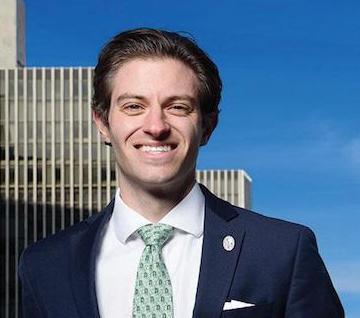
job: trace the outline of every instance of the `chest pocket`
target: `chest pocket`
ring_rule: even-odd
[[[282,318],[282,316],[275,316],[273,312],[273,308],[272,304],[265,304],[261,305],[258,305],[250,307],[242,308],[238,309],[228,310],[222,312],[221,318]]]

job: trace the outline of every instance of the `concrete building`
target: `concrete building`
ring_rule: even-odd
[[[103,144],[92,122],[90,105],[92,94],[92,84],[93,68],[0,68],[0,190],[1,204],[0,209],[2,254],[0,259],[4,260],[1,285],[4,291],[0,317],[19,317],[19,285],[17,276],[18,256],[28,244],[73,224],[98,211],[110,201],[115,191],[117,175],[110,148]],[[242,170],[207,170],[196,172],[197,180],[207,186],[212,192],[238,206],[249,208],[251,204],[251,178]]]
[[[0,0],[0,68],[12,68],[24,66],[26,62],[25,45],[25,8],[23,0]]]
[[[29,244],[65,228],[97,212],[110,201],[116,189],[117,175],[110,148],[103,145],[92,121],[90,106],[92,94],[92,84],[93,68],[25,68],[25,8],[22,0],[0,0],[0,239],[1,243],[0,256],[1,263],[0,270],[0,317],[9,318],[21,318],[19,281],[17,276],[18,258],[21,253]],[[242,170],[206,170],[196,172],[197,180],[207,186],[212,192],[238,206],[251,208],[251,178]]]

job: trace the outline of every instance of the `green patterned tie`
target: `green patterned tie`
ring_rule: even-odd
[[[172,290],[170,278],[166,267],[162,257],[162,247],[168,239],[173,230],[171,226],[164,224],[149,224],[140,228],[137,232],[143,240],[146,245],[140,260],[135,286],[135,293],[133,303],[133,318],[169,318],[173,317],[173,309]]]

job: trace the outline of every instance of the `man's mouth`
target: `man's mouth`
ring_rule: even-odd
[[[176,148],[176,145],[172,144],[168,144],[164,145],[159,145],[155,146],[151,145],[137,145],[136,148],[141,151],[143,152],[150,153],[165,153],[170,151]]]

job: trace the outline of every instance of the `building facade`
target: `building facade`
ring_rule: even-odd
[[[0,187],[1,252],[1,317],[19,317],[19,284],[17,276],[18,258],[23,249],[31,243],[67,227],[97,212],[109,202],[115,191],[117,175],[110,148],[104,145],[92,122],[91,110],[92,84],[93,68],[0,68]],[[251,204],[251,178],[242,170],[206,170],[196,172],[197,180],[207,186],[212,192],[238,206],[249,208]]]
[[[25,6],[23,0],[0,0],[0,68],[12,68],[25,66],[26,61],[25,46]]]

